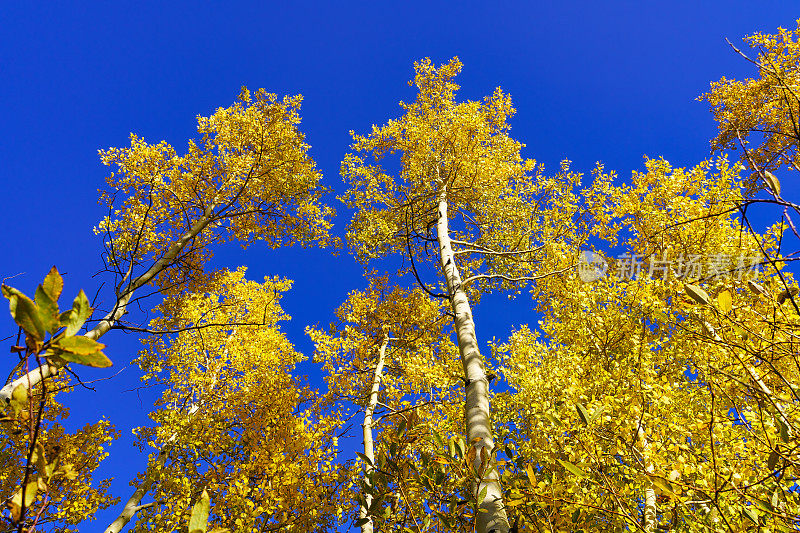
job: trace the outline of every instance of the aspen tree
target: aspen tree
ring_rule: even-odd
[[[220,108],[210,117],[198,116],[198,139],[189,141],[186,151],[182,155],[166,142],[151,144],[132,133],[130,147],[100,150],[101,162],[115,168],[107,179],[108,189],[100,196],[109,213],[94,230],[104,237],[106,270],[114,277],[115,291],[110,309],[86,334],[87,338],[97,340],[111,329],[129,326],[122,321],[132,303],[141,297],[142,288],[151,284],[163,295],[198,289],[209,280],[203,266],[213,255],[213,245],[227,241],[238,241],[245,247],[259,240],[273,247],[296,243],[332,243],[328,233],[332,210],[319,202],[321,177],[308,153],[308,146],[298,128],[301,96],[280,99],[262,89],[253,94],[243,88],[237,102],[229,108]],[[33,386],[52,375],[56,367],[42,364],[0,388],[0,400],[8,401],[13,390],[20,385]]]
[[[753,172],[745,181],[748,193],[753,194],[758,189],[763,189],[779,203],[787,202],[781,196],[780,184],[772,173],[787,168],[800,171],[800,116],[797,111],[800,98],[800,19],[796,30],[779,28],[778,33],[756,33],[745,38],[746,45],[753,50],[752,57],[732,44],[733,51],[744,57],[757,71],[757,77],[740,80],[724,78],[711,84],[710,91],[697,99],[707,101],[718,126],[718,134],[711,142],[714,151],[741,150],[743,164]]]
[[[476,504],[476,530],[480,533],[506,533],[509,528],[494,460],[495,449],[489,403],[489,385],[475,330],[471,306],[483,291],[499,288],[513,291],[551,271],[547,251],[573,234],[575,207],[572,187],[577,178],[565,168],[557,177],[545,178],[534,162],[520,157],[521,144],[510,137],[508,119],[514,112],[509,96],[498,88],[481,102],[456,102],[454,78],[462,67],[457,58],[438,68],[428,59],[415,63],[417,98],[412,104],[400,103],[405,114],[364,136],[353,134],[353,151],[342,162],[342,173],[350,187],[342,198],[356,212],[346,234],[352,249],[362,261],[398,253],[426,290],[447,299],[452,310],[466,389],[465,422],[468,445],[474,449],[474,500]],[[429,288],[423,279],[432,263],[444,292]],[[380,162],[390,154],[398,154],[400,168],[394,176]]]
[[[145,372],[145,381],[166,387],[151,417],[156,425],[136,429],[140,448],[154,446],[157,450],[139,479],[132,506],[140,517],[132,531],[169,531],[189,521],[194,504],[204,490],[211,498],[209,528],[223,528],[239,532],[278,529],[289,532],[334,531],[341,466],[334,464],[336,451],[332,441],[340,422],[336,415],[322,413],[319,398],[291,373],[296,364],[303,360],[277,325],[288,318],[280,307],[281,294],[289,288],[290,282],[275,277],[258,283],[244,279],[244,269],[220,274],[206,292],[169,297],[160,308],[163,314],[150,324],[153,329],[180,331],[173,338],[149,337],[138,361]],[[140,504],[146,490],[150,491],[154,504]]]
[[[517,393],[500,399],[501,418],[510,421],[519,433],[509,435],[519,454],[519,469],[506,479],[512,495],[508,506],[539,527],[572,530],[681,528],[693,531],[728,531],[761,525],[778,531],[792,529],[798,503],[790,494],[799,473],[791,466],[799,408],[794,389],[799,377],[795,350],[798,315],[782,293],[784,281],[794,286],[790,273],[750,268],[750,261],[776,256],[781,230],[778,225],[761,235],[742,232],[735,208],[745,198],[738,167],[723,160],[678,170],[661,160],[647,161],[646,172],[635,172],[630,186],[612,186],[612,176],[599,175],[596,194],[606,208],[596,212],[608,242],[616,242],[641,260],[640,275],[623,275],[622,258],[609,258],[608,276],[589,283],[576,276],[548,279],[540,285],[543,318],[540,337],[529,328],[521,328],[500,351],[504,362],[503,370]],[[728,267],[721,268],[714,258],[728,258]],[[755,365],[761,374],[757,381],[749,370]]]
[[[318,201],[323,189],[319,187],[320,175],[308,153],[308,146],[298,128],[301,96],[280,99],[262,90],[252,94],[244,88],[235,104],[208,117],[198,117],[198,135],[182,154],[165,142],[151,144],[132,134],[130,147],[99,151],[103,163],[114,168],[100,201],[108,206],[108,214],[94,230],[104,237],[105,251],[103,258],[106,272],[114,277],[114,294],[103,318],[91,322],[85,335],[76,335],[93,310],[83,292],[73,305],[76,329],[68,316],[62,320],[70,338],[80,339],[82,353],[72,354],[67,343],[37,342],[36,349],[21,352],[26,356],[0,391],[0,402],[11,409],[25,390],[33,391],[43,380],[56,379],[51,386],[41,385],[42,394],[68,387],[65,378],[55,376],[64,364],[76,363],[107,366],[111,363],[98,349],[104,346],[96,341],[113,328],[163,335],[170,331],[142,328],[124,318],[132,304],[155,293],[168,299],[208,287],[218,274],[205,271],[205,263],[211,258],[214,246],[225,241],[239,241],[244,247],[261,240],[273,248],[294,243],[327,245],[337,241],[328,236],[332,211]],[[79,521],[75,517],[88,515],[109,503],[104,497],[105,481],[96,494],[82,488],[103,455],[101,447],[114,432],[105,421],[92,431],[94,443],[82,449],[96,457],[83,462],[88,470],[80,473],[80,482],[66,485],[83,491],[81,498],[92,502],[88,508],[80,507],[65,494],[58,501],[49,494],[51,504],[60,501],[64,508],[57,516]],[[12,315],[15,301],[29,301],[6,286],[2,292],[12,301]],[[37,292],[36,304],[20,305],[20,309],[44,310]],[[22,454],[18,467],[27,473],[30,455]],[[48,398],[43,405],[57,413],[65,413]],[[14,469],[8,463],[4,480],[14,481]],[[63,436],[64,442],[78,442],[74,438]],[[37,434],[38,439],[45,439],[45,431]],[[33,440],[28,448],[37,448]]]
[[[359,455],[363,468],[363,481],[357,484],[359,509],[356,524],[364,532],[373,532],[376,519],[379,524],[388,524],[400,513],[397,507],[425,508],[418,501],[408,501],[412,495],[400,487],[409,487],[410,480],[397,479],[403,468],[393,470],[387,463],[389,444],[394,438],[417,439],[403,432],[413,425],[439,424],[435,417],[440,403],[449,400],[451,386],[458,381],[453,347],[441,335],[444,319],[442,305],[419,289],[410,290],[389,286],[388,277],[371,275],[367,290],[351,292],[347,300],[337,311],[338,320],[327,333],[309,327],[307,331],[316,345],[315,360],[322,363],[326,371],[330,395],[356,403],[363,412],[362,434],[363,448]],[[415,424],[408,423],[413,417]]]

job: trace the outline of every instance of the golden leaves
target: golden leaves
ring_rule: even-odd
[[[759,177],[764,177],[767,188],[780,196],[779,183],[769,171],[797,164],[798,120],[796,108],[800,75],[800,22],[795,30],[779,29],[776,35],[757,33],[746,38],[748,45],[758,52],[753,61],[758,70],[758,77],[740,81],[723,78],[711,84],[711,90],[698,99],[708,101],[720,132],[711,143],[714,150],[741,149],[748,151],[741,159],[754,171],[746,183],[750,194],[762,186]]]
[[[294,243],[337,244],[328,234],[333,210],[319,202],[323,189],[319,184],[321,177],[308,153],[308,146],[298,128],[301,96],[280,99],[260,89],[254,95],[244,90],[234,106],[219,109],[209,117],[198,117],[198,139],[190,141],[185,154],[180,155],[167,143],[150,144],[133,134],[129,148],[111,148],[100,152],[101,160],[116,170],[107,178],[109,190],[101,196],[111,212],[96,228],[96,232],[107,235],[107,248],[112,267],[124,271],[124,263],[150,258],[155,261],[176,246],[180,246],[181,261],[172,260],[166,275],[169,279],[192,280],[196,284],[203,282],[202,268],[211,256],[210,243],[237,240],[245,246],[259,239],[274,247]],[[172,286],[162,279],[162,289]]]
[[[415,63],[415,84],[419,92],[414,103],[402,104],[403,116],[373,129],[369,136],[353,135],[353,153],[347,154],[342,162],[341,173],[350,188],[340,199],[357,211],[348,228],[348,243],[362,262],[391,253],[411,253],[424,262],[425,255],[416,236],[430,233],[440,190],[446,189],[450,210],[463,212],[471,220],[454,234],[455,238],[503,251],[530,244],[535,225],[553,219],[552,228],[565,227],[560,223],[575,209],[567,209],[572,196],[564,194],[558,210],[534,212],[536,206],[543,208],[545,202],[539,196],[556,196],[567,191],[564,185],[566,175],[552,180],[550,187],[541,184],[540,171],[532,160],[524,161],[520,155],[521,143],[509,137],[507,120],[514,112],[510,97],[499,89],[479,102],[456,102],[455,95],[458,87],[452,80],[460,72],[461,64],[456,58],[438,68],[428,59]],[[500,263],[508,270],[514,269],[508,255],[503,262],[498,254],[489,262]],[[473,264],[466,260],[464,276],[469,276],[470,267],[481,268],[481,259]],[[399,170],[393,177],[383,165],[385,159],[392,168],[399,161]]]
[[[258,530],[288,521],[287,531],[306,531],[321,523],[315,515],[332,516],[336,500],[327,494],[333,491],[340,467],[333,463],[336,451],[330,439],[340,422],[335,415],[323,412],[321,402],[291,371],[302,358],[279,328],[280,321],[288,319],[280,306],[281,295],[291,287],[287,280],[266,277],[262,284],[246,280],[244,268],[218,274],[207,291],[168,298],[161,307],[163,316],[150,323],[153,329],[177,331],[168,343],[161,337],[150,338],[139,359],[150,380],[159,380],[165,387],[158,409],[150,415],[157,426],[138,430],[139,442],[151,442],[163,450],[169,450],[169,459],[151,474],[157,482],[155,497],[164,503],[143,513],[162,528],[178,527],[191,517],[192,502],[185,499],[185,482],[176,483],[175,476],[186,476],[186,482],[205,487],[215,500],[215,514],[208,523],[210,531],[219,526],[236,531]]]

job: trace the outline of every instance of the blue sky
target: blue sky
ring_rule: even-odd
[[[535,2],[275,3],[221,2],[88,2],[51,5],[6,2],[0,5],[0,189],[5,202],[0,213],[0,277],[19,275],[10,284],[30,293],[53,263],[66,274],[65,296],[82,289],[108,302],[111,294],[91,276],[100,269],[101,241],[91,231],[103,214],[96,200],[107,171],[99,162],[97,149],[126,145],[131,131],[153,142],[165,139],[180,149],[194,132],[195,116],[232,103],[242,85],[283,94],[304,94],[302,129],[329,188],[342,192],[339,163],[348,149],[350,129],[362,132],[399,114],[398,101],[415,97],[408,85],[414,61],[428,55],[439,64],[457,54],[465,65],[459,81],[463,98],[478,99],[499,85],[512,94],[517,110],[511,134],[527,145],[523,154],[554,168],[563,157],[573,160],[575,169],[588,173],[598,160],[624,177],[642,167],[643,156],[664,157],[679,166],[690,166],[707,157],[715,126],[705,104],[694,101],[713,79],[750,76],[749,66],[732,52],[723,38],[737,42],[745,34],[793,26],[800,13],[793,2]],[[317,250],[272,250],[257,245],[244,252],[231,246],[216,257],[217,267],[248,264],[251,279],[280,274],[296,281],[283,304],[293,319],[285,328],[295,345],[310,356],[311,346],[302,333],[306,324],[327,324],[349,290],[365,286],[360,268],[350,257]],[[129,367],[117,377],[97,384],[96,391],[77,391],[63,400],[73,408],[71,423],[77,426],[106,415],[122,431],[99,475],[116,477],[111,490],[125,501],[131,489],[126,484],[145,463],[131,448],[130,428],[145,423],[154,391],[129,391],[137,386],[138,371]],[[506,338],[513,326],[535,318],[524,296],[510,309],[504,296],[487,297],[476,312],[479,340]],[[139,349],[135,337],[114,332],[103,338],[116,369],[123,369]],[[81,531],[102,531],[112,513],[106,512]],[[313,385],[323,383],[311,364],[303,367]],[[341,232],[349,217],[338,204],[337,231]],[[110,373],[86,371],[86,380]],[[14,329],[9,317],[4,328],[9,335]]]

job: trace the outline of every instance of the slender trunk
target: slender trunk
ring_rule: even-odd
[[[119,533],[131,520],[138,511],[153,505],[153,503],[141,505],[142,499],[152,487],[153,481],[149,473],[146,473],[145,478],[139,485],[126,503],[123,509],[119,515],[104,531],[104,533]],[[164,454],[163,450],[159,455]]]
[[[125,505],[123,509],[118,516],[104,531],[104,533],[118,533],[131,521],[135,514],[139,511],[155,505],[156,502],[141,505],[141,502],[144,497],[153,487],[155,480],[153,476],[164,467],[169,450],[177,438],[178,433],[173,433],[158,453],[157,460],[157,467],[154,469],[147,468],[143,479]],[[192,405],[187,414],[187,418],[193,415],[201,408],[196,405]],[[216,375],[212,383],[212,389],[216,382]]]
[[[377,403],[385,358],[385,354],[388,343],[388,338],[384,337],[379,349],[372,385],[365,411],[363,426],[363,433],[364,455],[370,460],[364,464],[364,471],[365,483],[371,490],[374,486],[371,478],[375,465],[374,448],[372,430],[373,416]],[[360,519],[368,518],[368,510],[372,503],[373,499],[371,493],[366,493],[364,499],[366,504],[360,508]],[[373,521],[369,517],[369,521],[361,525],[361,533],[373,533]]]
[[[184,248],[201,233],[212,220],[212,215],[216,205],[212,204],[205,211],[202,217],[195,222],[186,233],[173,243],[164,255],[159,259],[145,272],[133,280],[123,292],[119,294],[112,310],[91,330],[86,333],[86,337],[96,340],[108,332],[127,311],[127,306],[130,302],[136,290],[148,283],[173,262]],[[15,388],[21,385],[31,388],[46,378],[57,374],[58,369],[45,363],[7,384],[0,389],[0,403],[8,403]]]
[[[463,288],[460,274],[456,266],[449,234],[448,219],[448,204],[446,190],[443,185],[438,200],[437,238],[440,250],[440,265],[447,284],[448,295],[453,312],[459,350],[464,372],[466,392],[465,399],[465,416],[468,444],[474,444],[476,454],[473,463],[475,471],[483,474],[475,480],[474,491],[479,500],[476,511],[476,533],[508,533],[509,525],[504,507],[498,473],[492,454],[494,444],[490,418],[489,389],[483,361],[478,345],[471,307]],[[485,496],[479,498],[485,489]]]
[[[643,528],[645,533],[653,533],[657,527],[657,517],[656,494],[652,483],[647,476],[653,472],[653,466],[649,459],[648,454],[649,444],[642,424],[640,423],[637,430],[637,437],[639,441],[641,449],[641,458],[645,474],[648,480],[644,492],[644,499]]]

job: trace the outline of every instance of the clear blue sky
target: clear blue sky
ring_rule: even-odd
[[[283,94],[304,94],[303,128],[327,185],[340,192],[339,164],[348,147],[350,129],[362,132],[399,114],[398,100],[414,98],[408,85],[414,60],[427,56],[440,63],[457,54],[465,64],[460,80],[463,98],[480,98],[498,85],[513,95],[518,112],[512,123],[514,136],[526,144],[525,154],[553,167],[565,157],[586,173],[600,160],[623,176],[642,167],[643,156],[663,156],[678,166],[693,165],[709,155],[708,142],[716,129],[705,104],[693,101],[714,79],[750,75],[749,67],[724,43],[725,36],[737,43],[744,34],[795,26],[800,5],[792,2],[503,2],[326,3],[225,2],[119,2],[47,3],[7,2],[0,4],[0,182],[4,206],[0,213],[0,278],[20,274],[10,284],[30,293],[53,263],[68,274],[65,296],[83,289],[92,297],[100,288],[91,275],[100,269],[101,242],[91,231],[103,214],[96,200],[107,171],[98,161],[97,149],[127,144],[129,131],[181,147],[194,132],[195,116],[232,103],[242,85]],[[333,259],[328,252],[297,250],[272,251],[256,245],[245,253],[230,247],[217,257],[217,266],[249,265],[251,279],[280,274],[296,281],[284,304],[293,319],[285,328],[296,346],[309,355],[311,347],[302,332],[306,324],[327,324],[349,290],[364,286],[360,268],[345,254]],[[99,475],[116,477],[111,490],[125,501],[131,490],[126,484],[145,463],[131,448],[130,428],[145,423],[154,391],[121,392],[137,386],[137,369],[129,368],[112,380],[98,383],[96,392],[79,390],[63,401],[74,408],[70,425],[80,425],[106,415],[122,431]],[[487,299],[476,313],[480,341],[506,338],[512,326],[533,318],[530,302],[522,298],[511,315],[498,297]],[[103,338],[117,370],[126,366],[139,347],[134,337],[114,332]],[[112,513],[106,512],[81,532],[102,531]],[[303,367],[312,383],[321,385],[320,376],[310,364]],[[349,217],[341,207],[337,227],[341,232]],[[86,380],[110,373],[85,371]],[[1,338],[14,330],[9,316]],[[109,291],[101,289],[100,298],[109,301]]]

